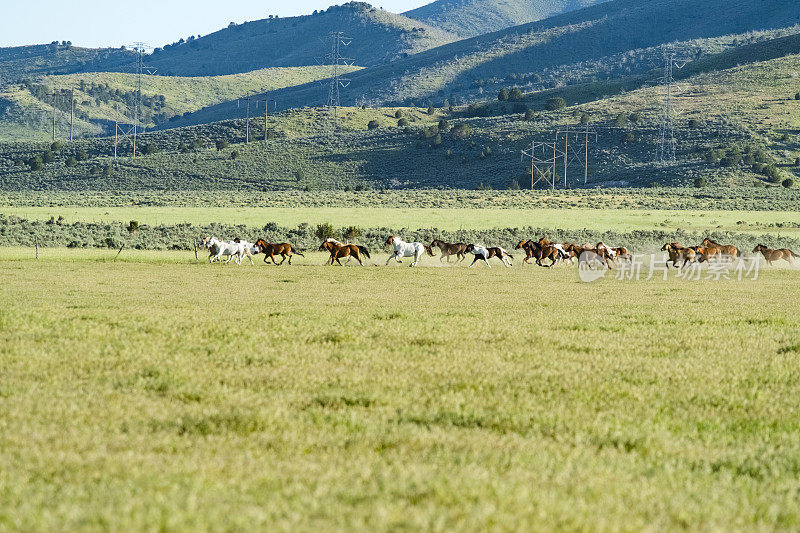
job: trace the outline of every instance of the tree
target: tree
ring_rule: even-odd
[[[80,161],[85,161],[89,159],[88,155],[86,151],[82,149],[81,149],[76,152],[76,158]]]
[[[67,159],[65,163],[66,167],[70,167],[71,168],[77,166],[78,163],[75,157],[72,157],[72,156]]]
[[[688,121],[688,127],[692,129],[694,129],[698,127],[699,125],[699,121],[696,119],[693,118]]]
[[[45,163],[50,163],[54,161],[55,161],[55,154],[51,151],[48,150],[43,153],[42,157],[42,161]]]
[[[800,157],[796,157],[794,162],[794,166],[796,167],[800,167]]]
[[[27,164],[32,171],[37,171],[41,170],[44,166],[43,162],[40,156],[37,155],[27,160]]]
[[[220,151],[225,149],[229,147],[229,143],[226,139],[215,140],[215,146],[217,151]]]
[[[403,117],[404,115],[403,110],[399,109],[395,111],[395,118],[399,119]]]
[[[131,220],[126,228],[126,230],[130,233],[135,233],[139,230],[140,226],[137,220]]]
[[[697,188],[703,188],[707,186],[707,182],[705,178],[699,177],[701,178],[696,178],[694,181],[694,186]]]
[[[51,152],[58,152],[63,149],[63,146],[61,142],[57,141],[53,141],[51,144],[50,149]]]
[[[233,150],[231,153],[230,158],[233,160],[237,159],[239,157],[239,153],[237,150]]]
[[[433,106],[429,106],[427,110],[427,114],[431,116],[435,114],[436,111],[434,107]]]
[[[509,94],[509,100],[514,101],[520,101],[524,99],[524,95],[521,90],[517,87],[514,87]]]
[[[201,149],[205,146],[203,145],[205,144],[203,140],[199,138],[195,138],[192,142],[192,148],[198,150],[196,149]]]
[[[636,124],[640,121],[641,117],[640,113],[636,112],[630,114],[629,119],[632,123]]]
[[[398,120],[397,126],[401,128],[404,128],[409,126],[409,123],[408,119],[404,118],[400,118],[402,119]]]
[[[527,108],[524,115],[524,120],[527,121],[534,121],[536,117],[534,112],[533,109]]]
[[[509,91],[505,88],[503,88],[499,91],[498,96],[498,100],[501,101],[508,101],[509,97]]]
[[[590,118],[588,114],[586,113],[584,113],[581,115],[580,122],[582,125],[586,125],[589,124],[590,120]]]
[[[615,125],[618,127],[624,127],[628,126],[629,122],[629,117],[625,113],[621,113],[616,116],[615,121]]]
[[[787,189],[792,187],[794,183],[793,179],[789,178],[784,179],[781,184],[784,188],[788,188]]]
[[[370,120],[367,126],[369,130],[373,130],[379,128],[379,122],[376,120]]]
[[[566,104],[565,100],[561,97],[554,97],[547,100],[546,109],[552,111],[560,110],[565,108]]]
[[[438,124],[438,128],[440,132],[442,132],[446,133],[449,129],[450,128],[449,123],[445,118],[441,118]]]
[[[800,92],[796,93],[794,98],[796,98],[794,99],[800,101]]]

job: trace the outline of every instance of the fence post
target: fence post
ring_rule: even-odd
[[[194,245],[194,252],[196,260],[198,260],[198,254],[197,243],[195,240]]]
[[[38,242],[38,237],[35,236],[35,259],[38,260],[38,249],[39,251]]]
[[[124,242],[121,247],[115,257],[115,259],[120,255],[125,246]]]

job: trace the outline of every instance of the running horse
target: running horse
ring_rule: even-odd
[[[265,254],[264,261],[266,263],[268,258],[272,260],[273,264],[277,265],[281,265],[288,259],[288,264],[291,265],[292,254],[295,254],[304,257],[304,255],[293,248],[292,244],[286,243],[274,244],[266,242],[264,239],[258,239],[254,245],[260,252]],[[282,259],[281,263],[277,263],[275,259],[274,255],[280,255]]]
[[[353,244],[344,244],[334,240],[330,239],[321,243],[318,251],[328,251],[330,256],[326,264],[333,265],[334,261],[341,266],[343,266],[339,260],[344,257],[355,257],[361,266],[364,266],[361,256],[362,252],[369,259],[370,255],[366,247]]]
[[[399,259],[402,257],[413,257],[414,259],[410,266],[413,267],[418,265],[420,259],[425,252],[425,245],[419,242],[407,243],[398,237],[391,235],[387,240],[383,246],[393,246],[394,250],[390,255],[386,262],[386,266],[394,258],[399,263],[403,262]]]
[[[759,243],[753,250],[753,253],[760,252],[770,266],[773,261],[777,261],[782,259],[792,264],[792,260],[799,255],[788,249],[771,249]]]
[[[718,250],[717,254],[721,256],[728,256],[734,259],[739,256],[739,251],[737,247],[732,245],[722,245],[714,241],[709,238],[705,238],[702,242],[701,245],[706,248],[715,248]]]
[[[450,256],[455,255],[457,258],[456,264],[464,260],[466,256],[465,248],[468,246],[464,243],[448,243],[438,239],[434,239],[431,243],[429,247],[430,248],[438,247],[441,252],[440,262],[446,258],[448,263],[450,263]]]

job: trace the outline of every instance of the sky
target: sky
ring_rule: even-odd
[[[48,43],[54,41],[71,41],[75,46],[98,47],[129,45],[140,40],[152,48],[164,45],[192,35],[204,35],[227,26],[229,22],[241,22],[261,19],[271,15],[283,17],[309,14],[318,9],[325,9],[333,4],[343,4],[347,0],[237,0],[230,2],[215,0],[138,0],[127,2],[111,2],[104,0],[4,0],[0,18],[0,47]],[[400,13],[431,2],[433,0],[375,0],[369,3],[393,12]]]

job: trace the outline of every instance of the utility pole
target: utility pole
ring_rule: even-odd
[[[135,160],[136,156],[138,128],[140,123],[141,116],[142,79],[145,72],[149,75],[155,74],[156,70],[145,66],[143,61],[145,49],[145,43],[141,42],[136,42],[133,49],[137,52],[136,73],[136,92],[134,109],[133,132],[133,159]]]
[[[69,139],[71,143],[73,141],[74,121],[75,99],[74,101],[74,89],[70,89],[71,97],[71,103],[70,126],[70,135]]]
[[[249,136],[250,113],[250,101],[251,99],[249,94],[247,95],[246,114],[246,144],[250,144],[249,143],[250,134]]]
[[[51,93],[47,95],[52,97],[51,103],[52,105],[52,140],[55,141],[56,121],[56,113],[57,93],[55,87]]]
[[[568,126],[563,129],[557,130],[556,135],[556,141],[559,135],[564,135],[564,143],[565,148],[563,153],[564,169],[564,187],[568,187],[568,166],[572,159],[576,159],[582,163],[584,172],[584,184],[588,183],[588,150],[589,136],[593,134],[595,142],[597,141],[597,132],[591,129],[587,123],[584,130],[574,130]],[[584,143],[582,153],[577,150],[575,146],[570,144],[569,139],[569,135],[575,135],[575,143],[577,144],[580,135],[584,137]],[[573,154],[570,158],[570,150]],[[583,158],[579,157],[583,154]]]

